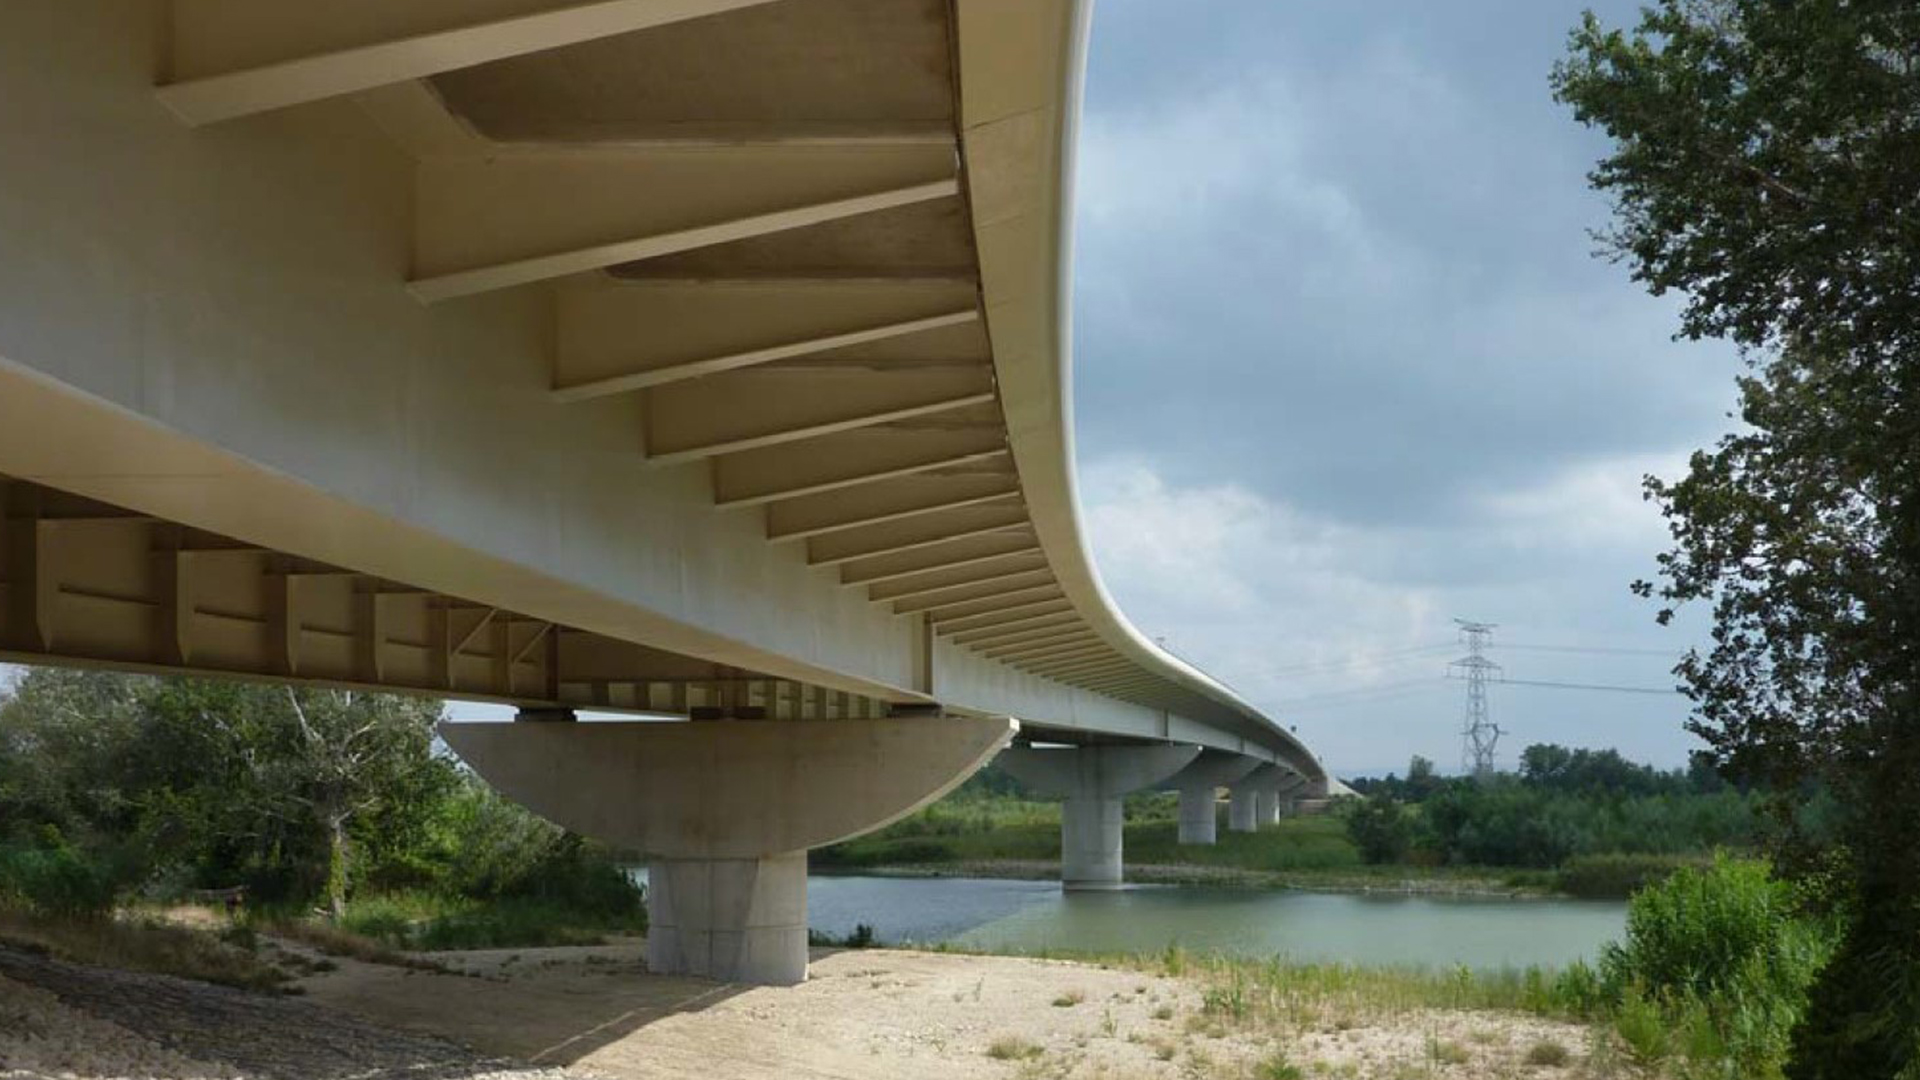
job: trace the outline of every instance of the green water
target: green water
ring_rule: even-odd
[[[1144,885],[1113,893],[1062,893],[1055,883],[961,878],[929,879],[817,876],[809,882],[809,924],[831,934],[846,934],[858,923],[870,924],[883,942],[947,943],[995,951],[1030,952],[1045,950],[1148,952],[1176,943],[1189,949],[1310,962],[1335,961],[1366,965],[1487,968],[1565,965],[1577,959],[1593,960],[1604,942],[1618,938],[1624,926],[1624,902],[1454,898]]]

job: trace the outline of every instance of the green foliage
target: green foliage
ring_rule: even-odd
[[[129,885],[128,861],[105,854],[82,852],[64,841],[56,828],[46,826],[35,844],[0,846],[0,900],[49,916],[100,917],[110,914],[119,894]]]
[[[1403,860],[1411,847],[1415,836],[1415,824],[1412,816],[1402,804],[1382,796],[1370,796],[1358,802],[1344,817],[1348,836],[1359,850],[1363,859],[1369,864],[1396,863]]]
[[[1555,875],[1555,885],[1559,892],[1586,899],[1626,899],[1647,886],[1662,881],[1681,868],[1701,865],[1701,857],[1694,855],[1613,853],[1575,856],[1567,860]]]
[[[1683,603],[1712,606],[1714,645],[1677,668],[1696,704],[1692,726],[1731,773],[1790,795],[1818,783],[1846,810],[1827,844],[1794,835],[1799,816],[1784,810],[1779,865],[1811,881],[1845,918],[1847,939],[1816,986],[1790,1071],[1797,1079],[1891,1076],[1920,1066],[1920,980],[1884,976],[1920,968],[1920,676],[1914,646],[1920,634],[1920,356],[1920,20],[1912,0],[1659,0],[1630,32],[1607,28],[1588,14],[1553,79],[1556,96],[1613,142],[1590,181],[1617,200],[1609,247],[1652,292],[1684,292],[1683,335],[1728,338],[1746,348],[1752,371],[1740,382],[1742,429],[1692,457],[1686,476],[1646,484],[1668,519],[1674,548],[1660,557],[1660,583],[1636,582],[1637,592],[1661,600],[1663,622]]]
[[[1763,863],[1719,858],[1705,868],[1684,868],[1638,893],[1630,904],[1625,942],[1607,947],[1601,959],[1602,984],[1615,1005],[1615,1025],[1638,1058],[1659,1058],[1672,1050],[1667,1033],[1682,1032],[1689,1058],[1733,1062],[1748,1076],[1778,1071],[1813,980],[1831,953],[1834,935],[1827,925],[1799,916],[1790,887],[1772,878]]]
[[[439,703],[389,696],[35,668],[0,707],[0,902],[47,913],[100,914],[139,892],[166,898],[193,887],[246,886],[248,908],[298,913],[320,897],[334,903],[341,919],[377,938],[406,946],[578,939],[644,926],[644,896],[612,853],[565,832],[502,798],[432,748]]]
[[[1446,863],[1474,865],[1555,868],[1576,856],[1606,853],[1655,854],[1699,853],[1722,847],[1749,848],[1758,844],[1761,831],[1754,798],[1731,790],[1712,795],[1676,795],[1612,796],[1594,793],[1565,793],[1505,778],[1482,784],[1459,780],[1432,797],[1422,807],[1426,829],[1425,843]]]

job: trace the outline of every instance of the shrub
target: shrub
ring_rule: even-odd
[[[0,848],[0,898],[11,898],[15,903],[42,914],[72,917],[98,917],[109,913],[133,876],[129,868],[109,854],[85,852],[65,842],[56,831],[49,828],[34,846]]]
[[[1532,1044],[1524,1056],[1524,1060],[1528,1065],[1538,1067],[1563,1067],[1570,1063],[1572,1055],[1564,1045],[1556,1041],[1543,1039]]]
[[[1661,883],[1642,890],[1629,905],[1625,942],[1607,946],[1600,961],[1604,980],[1616,992],[1637,981],[1654,995],[1686,995],[1705,998],[1730,990],[1803,991],[1825,957],[1825,936],[1797,918],[1788,887],[1772,879],[1764,863],[1719,858],[1707,867],[1678,869]]]
[[[1004,1035],[995,1039],[989,1046],[986,1052],[989,1057],[998,1060],[1020,1060],[1041,1056],[1044,1052],[1043,1048],[1027,1039],[1016,1035]]]
[[[1346,831],[1368,864],[1397,863],[1404,858],[1414,839],[1413,818],[1400,803],[1384,797],[1371,797],[1361,801],[1346,817]]]
[[[1603,950],[1600,981],[1617,1006],[1614,1027],[1643,1062],[1669,1052],[1676,1037],[1688,1058],[1725,1063],[1744,1077],[1775,1073],[1787,1050],[1790,1033],[1805,1006],[1808,988],[1832,951],[1834,938],[1831,926],[1798,916],[1789,888],[1771,877],[1765,864],[1718,857],[1709,867],[1681,869],[1638,893],[1629,905],[1626,941]]]
[[[1702,866],[1700,859],[1674,855],[1614,853],[1575,856],[1567,861],[1553,878],[1557,890],[1573,896],[1594,899],[1625,899],[1649,885],[1662,881],[1681,868]]]

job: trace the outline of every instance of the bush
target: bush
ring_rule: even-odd
[[[1675,855],[1612,853],[1576,856],[1568,860],[1554,876],[1555,888],[1571,896],[1592,899],[1625,899],[1649,885],[1661,882],[1681,868],[1703,866],[1702,859]]]
[[[42,914],[73,917],[99,917],[111,912],[121,894],[131,886],[134,875],[124,861],[102,853],[85,852],[66,843],[55,830],[47,829],[35,845],[0,848],[0,898],[10,899],[14,904]]]
[[[1771,877],[1765,864],[1717,857],[1710,866],[1678,869],[1662,882],[1643,888],[1630,903],[1625,943],[1607,946],[1601,957],[1601,982],[1616,1005],[1616,1029],[1639,1051],[1652,1049],[1648,1012],[1658,1012],[1663,1030],[1682,1034],[1682,1049],[1692,1058],[1729,1063],[1744,1077],[1775,1074],[1787,1050],[1790,1031],[1805,1006],[1808,988],[1832,952],[1834,935],[1830,926],[1800,916],[1789,888]]]
[[[1346,816],[1346,829],[1348,836],[1360,851],[1364,861],[1370,864],[1397,863],[1404,859],[1414,839],[1414,826],[1412,816],[1400,803],[1382,796],[1374,796],[1360,801]]]

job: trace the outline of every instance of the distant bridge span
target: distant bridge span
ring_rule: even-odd
[[[584,708],[672,715],[716,723],[452,725],[447,739],[501,788],[560,821],[654,854],[655,967],[774,982],[804,974],[804,850],[912,811],[1018,738],[1083,748],[1018,751],[1008,767],[1067,796],[1067,883],[1117,884],[1119,794],[1168,783],[1191,795],[1191,837],[1211,839],[1214,790],[1323,795],[1327,775],[1289,731],[1128,625],[1094,573],[1075,515],[1068,373],[1068,197],[1088,5],[1072,0],[382,0],[16,0],[0,7],[0,312],[0,656],[380,688],[514,703],[530,722]]]

